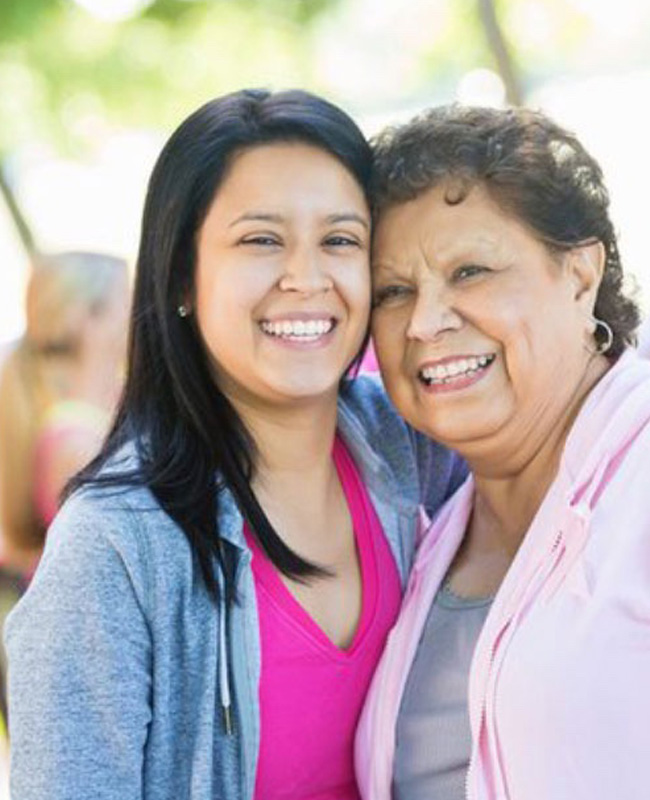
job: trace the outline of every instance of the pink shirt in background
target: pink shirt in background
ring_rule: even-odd
[[[360,373],[378,373],[379,368],[373,344],[371,339],[368,345],[366,352],[363,358],[359,369]]]
[[[107,412],[97,406],[81,400],[68,399],[58,401],[49,407],[42,421],[35,440],[33,465],[34,473],[34,504],[40,519],[46,527],[50,525],[58,510],[60,499],[59,494],[62,488],[59,483],[53,484],[51,471],[62,451],[66,453],[68,458],[74,453],[80,467],[98,452],[104,435],[107,431],[110,418]],[[58,476],[58,470],[54,470]]]
[[[299,797],[314,800],[359,800],[353,765],[353,743],[356,726],[369,684],[389,631],[396,618],[401,598],[400,580],[390,548],[353,461],[341,441],[334,444],[333,457],[347,500],[353,523],[362,572],[363,600],[360,621],[351,645],[345,651],[334,645],[283,584],[275,568],[263,553],[245,525],[245,534],[253,555],[252,564],[256,587],[260,625],[262,664],[260,688],[261,739],[255,791],[256,800],[294,800]]]

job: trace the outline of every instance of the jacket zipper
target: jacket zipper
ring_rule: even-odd
[[[486,689],[483,694],[479,719],[477,747],[478,747],[483,730],[486,725],[487,707],[487,694],[489,683],[495,664],[497,647],[503,636],[517,618],[520,609],[524,607],[535,595],[542,591],[544,586],[557,567],[565,548],[559,548],[564,536],[561,530],[555,538],[547,556],[551,562],[543,572],[543,576],[534,584],[529,584],[528,591],[524,592],[515,609],[510,613],[493,638],[490,647],[486,680]],[[465,800],[471,800],[469,780],[475,760],[473,746],[465,778]],[[495,685],[494,690],[495,696],[497,687]],[[531,591],[532,585],[536,587]]]

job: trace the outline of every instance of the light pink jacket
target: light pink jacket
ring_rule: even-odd
[[[557,476],[544,500],[495,599],[476,647],[470,675],[469,707],[473,744],[467,787],[468,800],[649,800],[650,792],[650,363],[628,351],[591,392],[570,433]],[[438,514],[420,547],[400,616],[373,681],[357,735],[356,760],[360,790],[364,800],[390,800],[395,743],[395,725],[406,679],[430,606],[465,531],[473,500],[473,484],[469,478]]]

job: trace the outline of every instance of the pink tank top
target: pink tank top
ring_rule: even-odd
[[[262,667],[259,691],[261,722],[261,739],[255,790],[255,800],[359,800],[353,769],[353,745],[355,729],[368,687],[389,631],[396,619],[401,599],[400,581],[392,553],[355,465],[341,441],[336,439],[333,450],[333,457],[352,518],[360,562],[363,587],[362,609],[358,627],[350,646],[343,650],[334,645],[283,584],[275,568],[260,549],[245,525],[244,530],[253,554],[252,564],[256,587],[260,626]]]

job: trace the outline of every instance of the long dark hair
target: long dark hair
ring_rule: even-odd
[[[193,318],[180,318],[176,310],[194,286],[196,236],[233,156],[246,149],[275,142],[305,142],[334,155],[354,176],[367,197],[372,155],[362,132],[346,113],[325,100],[299,90],[272,93],[264,90],[244,90],[210,101],[188,117],[170,137],[153,170],[145,203],[133,301],[127,379],[115,421],[99,456],[74,479],[67,492],[83,485],[124,486],[143,485],[149,488],[159,503],[184,531],[196,556],[205,585],[216,598],[219,593],[215,564],[224,563],[225,549],[220,536],[217,512],[222,488],[231,490],[242,514],[270,559],[284,574],[304,579],[325,571],[303,559],[285,545],[272,526],[251,489],[256,457],[254,442],[236,411],[212,378],[205,349]],[[137,448],[138,464],[135,470],[122,470],[107,462],[129,441]],[[232,583],[226,570],[228,600],[232,599]]]

